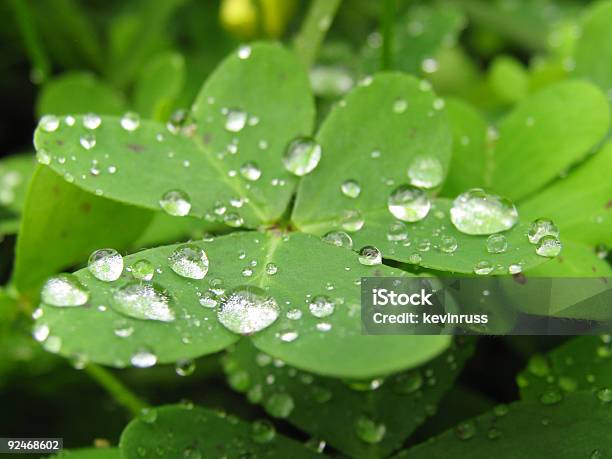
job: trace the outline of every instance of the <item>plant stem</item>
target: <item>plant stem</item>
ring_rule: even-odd
[[[35,21],[27,0],[11,0],[10,4],[14,12],[15,18],[23,38],[25,47],[31,62],[36,83],[43,83],[50,74],[51,70],[51,65],[43,47],[35,25]]]
[[[340,5],[341,0],[312,0],[307,13],[300,30],[294,39],[294,50],[307,68],[311,67],[315,60],[319,49],[332,23],[334,17]]]
[[[132,392],[117,378],[109,371],[99,365],[93,364],[88,364],[85,368],[85,372],[110,394],[120,404],[126,408],[135,416],[139,415],[143,409],[148,405]]]
[[[384,0],[381,11],[381,16],[380,21],[381,25],[383,42],[382,41],[381,64],[381,70],[391,70],[393,67],[393,56],[392,58],[393,43],[394,23],[393,25],[395,10],[395,0]]]

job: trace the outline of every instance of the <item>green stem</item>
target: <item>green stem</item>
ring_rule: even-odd
[[[84,371],[111,395],[112,395],[115,400],[129,410],[134,416],[138,416],[147,405],[146,403],[141,400],[133,393],[117,378],[109,371],[99,365],[93,364],[88,364]]]
[[[294,50],[307,68],[311,67],[315,60],[321,45],[337,11],[342,0],[312,0],[300,30],[294,39]]]
[[[35,25],[35,20],[31,11],[27,0],[11,0],[10,4],[14,12],[15,18],[23,38],[25,47],[32,65],[34,73],[36,79],[35,83],[40,83],[44,82],[51,72],[51,65],[43,47]]]
[[[394,20],[395,10],[395,0],[385,0],[381,10],[381,16],[380,21],[381,25],[383,42],[382,42],[381,65],[381,70],[391,70],[393,67],[393,59],[392,55],[393,47]]]

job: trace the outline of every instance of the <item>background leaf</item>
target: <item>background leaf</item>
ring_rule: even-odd
[[[133,420],[123,432],[120,443],[122,455],[127,459],[151,459],[159,457],[158,450],[166,457],[192,457],[196,455],[203,457],[220,457],[237,458],[247,454],[264,457],[318,458],[319,456],[293,440],[276,433],[272,440],[261,443],[252,440],[251,425],[235,417],[198,407],[174,405],[155,408],[156,418],[154,422],[146,422],[140,419]]]
[[[9,156],[0,160],[0,236],[4,234],[13,234],[17,231],[29,181],[36,164],[32,154],[28,153]]]
[[[455,431],[449,431],[429,442],[419,445],[396,456],[398,458],[447,457],[469,457],[475,459],[495,457],[502,459],[512,459],[522,457],[554,457],[562,459],[569,459],[596,454],[605,454],[612,449],[612,441],[607,433],[612,427],[609,405],[598,399],[594,393],[580,392],[568,396],[558,404],[546,405],[539,402],[523,401],[512,404],[458,425]]]
[[[311,236],[295,233],[282,237],[266,233],[247,232],[219,237],[210,242],[195,242],[209,254],[209,271],[204,280],[186,279],[175,274],[168,266],[168,257],[176,246],[160,247],[125,257],[125,267],[144,258],[161,271],[155,274],[154,282],[168,291],[173,300],[177,320],[172,323],[132,319],[123,316],[113,309],[113,292],[132,277],[127,272],[117,281],[109,283],[98,281],[85,269],[75,273],[90,290],[89,307],[63,308],[43,306],[44,316],[37,322],[49,326],[52,335],[60,338],[62,342],[60,353],[66,356],[80,354],[95,362],[120,367],[128,365],[132,356],[141,350],[154,352],[159,363],[174,362],[179,359],[193,358],[220,350],[235,342],[239,336],[228,331],[219,323],[215,309],[203,307],[199,301],[201,295],[221,284],[226,292],[241,285],[255,285],[265,288],[277,301],[282,313],[274,324],[251,338],[258,348],[297,367],[322,374],[360,378],[376,376],[420,365],[443,351],[450,342],[450,336],[362,336],[359,311],[360,289],[354,282],[364,276],[405,275],[385,266],[371,267],[361,266],[354,252],[326,244]],[[309,299],[318,295],[327,295],[337,303],[334,314],[321,320],[308,313]],[[292,343],[283,342],[278,336],[289,327],[296,331],[300,337]],[[303,317],[297,321],[287,319],[284,314],[293,307],[303,311]],[[134,329],[128,339],[115,336],[117,327]],[[272,275],[266,274],[267,263],[276,263],[279,273]],[[323,321],[331,324],[331,331],[318,331],[316,324]],[[100,305],[110,306],[105,312],[98,311]],[[243,274],[246,268],[254,272],[250,277]],[[296,257],[305,261],[296,264]],[[380,349],[386,349],[382,358]]]
[[[121,459],[123,456],[118,448],[87,448],[83,449],[65,450],[50,457],[54,459]]]

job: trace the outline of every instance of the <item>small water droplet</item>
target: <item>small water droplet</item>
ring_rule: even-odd
[[[528,237],[529,241],[533,244],[537,244],[544,236],[552,236],[558,238],[559,236],[559,230],[553,222],[549,219],[545,218],[540,218],[531,223],[528,232]]]
[[[148,424],[154,424],[157,419],[157,410],[156,410],[152,408],[143,408],[140,413],[140,414],[139,418],[144,422]]]
[[[312,139],[303,137],[294,140],[289,144],[283,156],[283,163],[286,170],[297,176],[303,176],[313,171],[317,166],[321,158],[322,151],[321,146]]]
[[[154,366],[157,362],[157,356],[149,350],[143,349],[137,352],[131,356],[130,361],[133,366],[139,368],[148,368]]]
[[[270,275],[274,275],[277,274],[278,270],[278,266],[274,263],[271,262],[266,264],[265,269],[266,274]]]
[[[342,183],[341,188],[341,192],[346,196],[350,198],[357,198],[361,192],[361,188],[358,182],[354,180],[347,180]]]
[[[46,149],[38,149],[36,153],[36,158],[39,163],[45,165],[49,165],[51,162],[51,156]]]
[[[350,249],[353,247],[353,242],[351,237],[347,233],[340,231],[331,231],[324,235],[325,236],[321,239],[325,242],[331,245],[338,247],[342,247]]]
[[[507,251],[508,243],[506,237],[502,234],[492,234],[487,238],[486,245],[487,251],[490,253],[503,253]]]
[[[50,333],[50,330],[47,324],[37,324],[33,329],[32,334],[34,338],[37,342],[44,342],[48,337]]]
[[[473,269],[474,273],[478,275],[487,275],[491,273],[494,269],[494,267],[490,262],[486,261],[481,261],[477,263],[476,264]]]
[[[289,394],[285,393],[275,393],[270,396],[266,401],[264,406],[267,413],[274,417],[281,418],[285,418],[290,415],[294,408],[294,400]]]
[[[415,222],[424,219],[427,215],[431,207],[431,202],[423,190],[407,185],[402,185],[392,191],[388,199],[388,210],[398,219],[407,222]]]
[[[90,150],[95,147],[96,143],[96,138],[94,134],[88,133],[80,137],[79,141],[81,146],[86,150]]]
[[[117,280],[122,274],[124,265],[123,258],[116,250],[110,248],[95,250],[90,256],[88,262],[88,269],[94,277],[105,282],[111,282]]]
[[[251,54],[252,50],[250,46],[248,45],[243,45],[238,48],[238,57],[243,60],[249,58]]]
[[[298,332],[294,330],[283,330],[279,335],[280,340],[284,342],[292,342],[296,340],[299,336]]]
[[[286,317],[290,320],[297,320],[301,319],[302,315],[302,311],[298,309],[294,308],[291,309],[286,312]]]
[[[369,266],[379,265],[382,264],[382,255],[379,249],[373,246],[366,246],[361,248],[359,252],[359,258],[358,256],[359,261],[362,265]]]
[[[406,395],[411,394],[415,392],[421,388],[423,384],[423,378],[420,371],[416,370],[406,373],[402,373],[396,376],[392,382],[391,386],[393,391],[398,394],[402,395]]]
[[[406,100],[404,99],[398,99],[394,102],[393,107],[393,111],[396,113],[400,114],[406,111],[408,105]]]
[[[165,322],[171,322],[175,320],[175,316],[172,306],[172,302],[170,297],[159,285],[152,283],[135,281],[131,281],[115,291],[113,295],[113,306],[115,310],[129,317],[144,320],[153,320]]]
[[[249,161],[245,163],[240,167],[240,172],[241,176],[247,180],[252,181],[257,181],[261,176],[261,171],[257,164],[253,161]]]
[[[335,303],[328,297],[323,295],[319,295],[312,299],[309,305],[309,309],[312,315],[318,318],[322,318],[330,316],[334,312],[335,308]]]
[[[440,161],[436,157],[420,156],[414,159],[410,165],[408,171],[408,175],[411,185],[421,188],[431,189],[441,184],[444,177],[444,170]]]
[[[241,110],[237,109],[229,109],[226,114],[225,129],[231,132],[240,132],[244,127],[246,123],[247,119],[247,113]]]
[[[520,274],[522,271],[522,265],[519,263],[513,263],[508,266],[508,273],[511,274]]]
[[[225,298],[222,301],[221,307],[217,311],[218,319],[226,328],[235,333],[246,335],[252,334],[262,330],[271,325],[278,317],[280,309],[275,299],[267,294],[263,289],[252,286],[243,286],[235,289]]]
[[[50,133],[55,131],[58,129],[60,122],[56,116],[52,115],[45,115],[40,119],[39,124],[40,128],[44,131]]]
[[[481,189],[474,188],[458,196],[454,201],[450,211],[452,224],[460,231],[466,234],[475,235],[483,235],[495,233],[507,230],[513,227],[518,222],[518,213],[514,204],[510,201],[499,196],[487,193]]]
[[[270,443],[275,437],[276,433],[275,429],[272,423],[267,420],[257,420],[252,423],[251,427],[250,436],[253,441],[260,444]]]
[[[178,190],[170,190],[163,195],[159,202],[161,208],[168,214],[172,216],[184,216],[188,215],[191,209],[191,201],[189,196],[185,192]]]
[[[408,238],[408,228],[403,222],[399,221],[394,221],[389,227],[387,234],[387,240],[395,242],[400,241],[406,241]]]
[[[558,391],[555,389],[548,389],[542,394],[540,398],[540,402],[546,405],[550,405],[555,404],[561,401],[562,399],[562,394]]]
[[[88,129],[90,130],[94,130],[98,128],[101,124],[102,121],[100,117],[96,114],[92,113],[89,113],[83,116],[83,126]]]
[[[455,432],[458,438],[462,440],[468,440],[472,438],[476,432],[476,427],[472,422],[468,421],[460,424],[455,428]]]
[[[178,376],[190,376],[195,372],[196,366],[194,361],[190,359],[184,359],[177,361],[175,367],[175,371]]]
[[[608,388],[603,388],[597,391],[597,397],[600,401],[604,403],[608,403],[612,402],[612,389]]]
[[[345,210],[342,217],[341,226],[345,231],[354,232],[361,230],[365,223],[365,220],[362,215],[360,211],[354,209],[352,210]]]
[[[127,112],[121,117],[120,122],[121,127],[127,131],[131,132],[136,130],[140,124],[140,118],[138,114],[134,112]]]
[[[556,257],[560,253],[562,249],[562,245],[560,241],[556,236],[551,235],[547,235],[542,237],[537,244],[536,253],[540,256],[545,257],[552,258]]]
[[[456,238],[452,236],[448,235],[443,235],[440,239],[440,243],[439,247],[442,252],[447,253],[454,253],[458,247],[458,243]]]
[[[170,268],[177,274],[182,277],[193,279],[203,279],[206,275],[208,271],[208,267],[209,263],[208,258],[204,250],[194,244],[184,244],[177,247],[168,258]]]
[[[132,275],[135,279],[145,281],[149,281],[153,279],[154,273],[154,267],[148,260],[142,259],[137,261],[130,266],[130,271]]]
[[[355,421],[354,428],[356,433],[359,438],[366,443],[373,444],[379,443],[384,437],[386,433],[386,428],[384,424],[379,424],[365,416],[361,416]]]
[[[72,274],[60,274],[48,279],[44,285],[41,292],[41,299],[43,303],[53,306],[62,307],[72,307],[84,305],[89,299],[89,291],[80,281],[77,277]]]

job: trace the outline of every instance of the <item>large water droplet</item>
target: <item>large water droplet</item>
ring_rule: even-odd
[[[456,198],[450,211],[452,223],[458,230],[466,234],[477,235],[483,235],[490,234],[507,230],[513,227],[518,221],[518,213],[513,203],[507,199],[491,194],[486,193],[484,190],[475,188],[463,193]]]
[[[551,258],[556,257],[560,253],[562,249],[562,245],[559,239],[555,236],[550,235],[546,235],[541,238],[537,244],[536,253],[543,257],[547,257]]]
[[[341,188],[342,193],[346,196],[350,198],[357,198],[361,192],[361,188],[358,182],[354,180],[347,180],[342,183]]]
[[[532,222],[528,231],[528,237],[529,241],[533,244],[537,244],[544,236],[548,236],[559,237],[559,230],[553,222],[550,219],[542,218],[536,220]]]
[[[127,112],[121,117],[120,122],[121,127],[126,130],[131,132],[135,130],[139,127],[140,123],[140,118],[138,114],[134,112]]]
[[[225,129],[231,132],[237,132],[241,131],[244,127],[246,123],[247,119],[247,115],[244,111],[237,109],[231,109],[227,111],[226,118]]]
[[[113,297],[113,305],[115,310],[127,316],[138,319],[145,320],[155,320],[165,322],[171,322],[175,320],[175,315],[172,309],[172,302],[170,296],[157,284],[145,282],[131,281],[114,292]]]
[[[45,115],[40,119],[39,124],[40,127],[43,131],[51,133],[57,130],[59,126],[60,122],[56,116],[52,115]]]
[[[490,253],[504,253],[507,249],[508,244],[506,237],[502,234],[492,234],[487,238],[486,245],[487,251]]]
[[[203,279],[206,275],[208,271],[208,267],[209,263],[208,258],[204,250],[194,244],[184,244],[177,247],[168,258],[169,264],[172,270],[179,275],[186,278],[195,279]]]
[[[41,294],[41,299],[43,303],[53,306],[62,307],[72,307],[84,305],[89,299],[89,290],[81,283],[77,277],[71,274],[59,274],[47,280],[42,289]]]
[[[303,176],[313,171],[317,166],[321,158],[322,151],[320,145],[312,139],[306,138],[298,138],[290,143],[286,151],[283,156],[283,163],[285,168],[290,172],[298,176]]]
[[[329,316],[334,312],[335,308],[335,304],[328,296],[320,295],[313,298],[309,305],[309,309],[312,315],[318,318],[321,318]]]
[[[427,215],[431,207],[431,202],[423,190],[407,185],[402,185],[397,188],[389,195],[388,202],[388,208],[392,215],[400,220],[408,222],[415,222],[424,219]]]
[[[88,268],[92,275],[98,279],[105,282],[109,282],[117,280],[122,274],[124,265],[123,258],[116,250],[110,248],[95,250],[90,256],[88,262]]]
[[[433,188],[441,184],[444,177],[444,171],[441,163],[436,157],[419,156],[413,160],[408,169],[408,175],[411,185],[421,188]]]
[[[257,420],[252,423],[250,435],[252,440],[257,443],[263,444],[268,443],[273,440],[276,434],[275,428],[272,423],[267,420]]]
[[[386,428],[384,424],[378,424],[368,417],[362,416],[356,420],[354,425],[355,431],[358,437],[363,441],[370,444],[375,444],[380,442],[384,437],[386,432]]]
[[[242,177],[250,181],[254,181],[258,180],[261,176],[261,170],[255,162],[249,161],[241,165],[240,172]]]
[[[269,326],[277,319],[280,309],[275,299],[266,294],[264,290],[260,288],[252,286],[243,286],[235,289],[223,300],[221,306],[218,311],[218,319],[226,328],[233,332],[246,335],[255,333]]]
[[[379,249],[373,246],[366,246],[360,249],[358,259],[361,264],[367,266],[371,266],[378,265],[382,264],[382,255]]]
[[[170,190],[163,195],[159,202],[161,208],[167,213],[172,216],[184,216],[188,215],[191,209],[191,201],[189,196],[184,192],[180,190]]]
[[[350,249],[353,247],[353,242],[351,237],[347,233],[340,231],[331,231],[324,235],[322,240],[327,243],[333,245],[337,247],[342,247]]]

